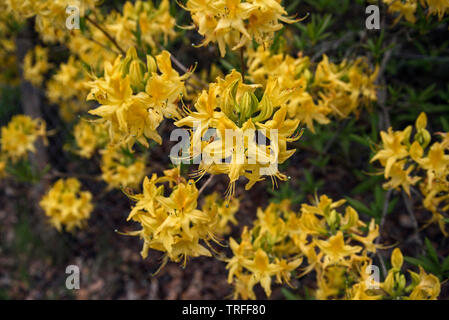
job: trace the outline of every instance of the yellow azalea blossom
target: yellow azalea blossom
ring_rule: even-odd
[[[399,189],[399,187],[402,187],[406,193],[410,196],[410,187],[416,184],[421,178],[416,176],[414,177],[409,174],[414,170],[414,166],[410,165],[405,171],[404,169],[405,161],[399,161],[392,165],[389,175],[390,179],[389,181],[383,184],[384,189]]]
[[[382,295],[374,295],[368,294],[368,290],[365,282],[363,281],[354,285],[353,285],[350,291],[350,300],[380,300],[382,299]]]
[[[414,24],[416,22],[416,18],[415,14],[417,7],[417,5],[418,1],[416,0],[396,1],[398,0],[384,0],[382,1],[388,5],[388,12],[393,13],[398,13],[398,15],[394,22],[396,24],[403,16],[406,21]]]
[[[152,1],[141,1],[139,0],[134,2],[128,1],[124,3],[122,12],[118,12],[114,10],[106,17],[104,22],[106,30],[115,35],[117,41],[121,48],[127,50],[138,45],[137,40],[134,34],[139,25],[141,32],[141,40],[143,44],[148,44],[152,49],[157,49],[158,42],[162,40],[166,43],[169,39],[173,39],[176,35],[175,28],[176,22],[174,17],[170,13],[170,0],[161,0],[159,7],[155,7]]]
[[[85,15],[86,11],[94,8],[96,4],[100,2],[99,0],[85,0],[81,1],[67,0],[7,0],[6,3],[10,11],[19,19],[30,18],[35,16],[35,28],[44,42],[48,42],[52,43],[65,41],[69,34],[69,30],[66,26],[67,15],[66,10],[68,6],[77,5],[81,17]]]
[[[50,220],[50,223],[60,232],[64,226],[67,231],[72,232],[76,228],[81,228],[85,226],[90,215],[93,209],[93,205],[91,201],[92,197],[91,193],[87,191],[81,191],[81,184],[76,178],[70,178],[65,180],[61,179],[56,182],[42,199],[40,205]]]
[[[103,124],[95,123],[91,123],[87,121],[80,121],[74,128],[74,136],[76,144],[79,149],[77,152],[82,158],[90,159],[98,148],[104,146],[107,141],[107,131]]]
[[[393,131],[391,127],[389,128],[387,132],[381,130],[381,137],[383,145],[381,150],[377,152],[370,162],[373,162],[377,160],[385,167],[385,178],[389,178],[391,168],[395,162],[404,158],[409,154],[407,148],[406,144],[408,141],[411,133],[412,127],[410,126],[402,131]]]
[[[321,240],[316,240],[316,244],[325,255],[324,257],[325,261],[325,265],[327,265],[341,262],[344,258],[358,252],[363,249],[359,246],[349,246],[344,243],[343,233],[340,230],[337,234],[331,237],[327,241]]]
[[[271,295],[271,277],[280,271],[280,266],[274,263],[270,263],[267,255],[262,249],[258,249],[256,252],[253,260],[247,261],[244,262],[244,266],[251,272],[256,282],[260,282],[266,293],[268,297]]]
[[[421,266],[419,266],[420,273],[416,277],[419,281],[410,294],[409,298],[412,300],[436,300],[440,293],[440,282],[437,277],[431,274],[427,274]]]
[[[292,210],[290,201],[286,199],[279,203],[272,203],[263,210],[258,208],[257,217],[251,229],[245,228],[242,234],[240,244],[231,238],[230,245],[233,256],[227,259],[228,281],[234,285],[234,298],[255,298],[251,293],[235,286],[243,286],[239,279],[245,279],[245,284],[252,287],[263,279],[264,283],[260,282],[266,294],[270,295],[272,278],[279,284],[290,284],[293,275],[298,272],[299,278],[315,270],[318,288],[314,293],[315,299],[340,298],[349,298],[353,295],[360,299],[374,297],[378,299],[378,293],[367,289],[363,294],[360,288],[351,286],[367,280],[366,267],[373,263],[368,256],[368,252],[376,252],[381,246],[375,243],[380,227],[372,220],[367,230],[363,227],[367,225],[359,220],[357,212],[352,208],[348,206],[343,210],[344,214],[340,213],[345,200],[334,201],[323,194],[314,205],[303,204],[299,213]],[[249,274],[258,282],[249,283]],[[311,218],[314,222],[306,222]],[[356,246],[357,242],[364,246]]]
[[[291,90],[287,103],[289,118],[296,119],[303,123],[314,133],[315,129],[314,123],[325,124],[331,123],[330,117],[334,116],[338,119],[346,118],[353,113],[358,115],[362,106],[368,106],[377,99],[375,82],[377,77],[378,67],[372,71],[364,59],[360,58],[353,61],[344,61],[339,64],[332,63],[327,56],[323,55],[322,60],[318,64],[315,71],[311,69],[309,57],[299,54],[297,58],[284,54],[273,54],[262,46],[258,46],[257,50],[249,49],[247,53],[248,57],[248,70],[249,78],[255,83],[259,83],[266,86],[269,81],[275,78],[278,82],[281,90]]]
[[[404,190],[407,195],[411,195],[412,186],[416,185],[421,192],[422,196],[422,206],[426,209],[431,212],[432,216],[423,227],[426,227],[431,224],[437,224],[446,238],[449,234],[446,230],[446,224],[447,218],[446,213],[449,209],[449,159],[447,138],[448,134],[443,132],[436,133],[443,138],[441,142],[435,142],[431,143],[432,138],[430,132],[426,129],[427,125],[427,116],[423,111],[417,118],[415,122],[416,131],[412,140],[414,142],[410,145],[411,126],[409,126],[403,131],[393,131],[390,127],[388,133],[382,132],[383,147],[375,156],[371,161],[379,160],[385,168],[385,177],[391,179],[382,185],[386,189]],[[389,170],[387,173],[387,166],[389,166]]]
[[[421,5],[425,6],[423,7],[428,7],[428,15],[437,15],[439,20],[442,20],[443,16],[448,13],[449,13],[449,1],[447,0],[420,0]]]
[[[124,149],[111,146],[109,146],[101,151],[102,156],[101,163],[102,179],[108,184],[108,188],[126,188],[124,187],[136,188],[139,186],[146,174],[145,158],[136,156]]]
[[[179,127],[186,126],[193,129],[189,153],[192,160],[202,154],[201,161],[197,175],[201,178],[205,173],[216,174],[227,174],[230,180],[227,193],[230,197],[234,194],[236,181],[243,175],[249,180],[245,188],[248,191],[255,183],[263,179],[263,172],[272,179],[287,180],[286,176],[280,173],[276,164],[281,164],[291,157],[296,150],[287,150],[287,143],[299,139],[294,134],[299,124],[298,120],[287,119],[287,110],[285,104],[291,94],[289,90],[280,90],[275,80],[269,82],[263,96],[260,100],[253,93],[257,86],[244,84],[240,73],[234,70],[224,78],[217,78],[217,82],[210,84],[208,91],[204,90],[196,102],[194,110],[186,110],[187,116],[174,123]],[[257,129],[264,130],[264,134],[270,141],[270,145],[266,146],[256,143],[256,134]],[[206,139],[205,134],[213,130],[213,138]],[[271,136],[273,131],[277,138]]]
[[[183,260],[185,265],[189,257],[211,256],[211,252],[201,244],[201,240],[207,244],[209,240],[214,240],[215,236],[213,228],[217,215],[197,209],[198,190],[192,180],[187,182],[183,179],[176,178],[172,171],[167,171],[168,176],[158,177],[154,174],[150,178],[145,178],[143,185],[143,193],[135,195],[127,195],[136,202],[127,219],[141,223],[142,230],[127,233],[131,235],[137,235],[145,242],[141,254],[143,258],[147,257],[149,249],[165,252],[166,256],[165,262],[169,259],[176,262]],[[169,198],[164,196],[164,186],[161,184],[166,181],[170,181],[174,184]]]
[[[183,8],[190,12],[194,24],[202,36],[204,36],[204,41],[200,44],[203,46],[213,42],[217,42],[221,56],[224,57],[226,53],[226,45],[235,50],[248,45],[253,40],[260,44],[266,45],[273,39],[274,33],[283,27],[280,22],[289,23],[293,23],[299,21],[286,17],[287,13],[278,1],[274,0],[250,0],[246,1],[238,0],[189,0]]]
[[[134,94],[131,84],[131,76],[126,72],[133,61],[137,62],[138,58],[135,49],[131,47],[125,58],[117,57],[113,64],[105,61],[104,72],[104,77],[97,78],[89,83],[91,90],[87,98],[89,100],[97,100],[102,106],[88,112],[101,118],[108,124],[111,142],[115,144],[126,144],[130,150],[136,141],[147,147],[149,146],[147,139],[151,139],[160,144],[162,139],[157,132],[157,128],[165,117],[178,117],[176,104],[180,96],[185,90],[183,82],[189,74],[181,76],[172,68],[169,53],[165,51],[156,57],[157,65],[153,58],[148,55],[146,68],[142,65],[143,69],[141,82],[145,90]],[[161,74],[156,73],[158,68]]]
[[[217,234],[221,235],[225,235],[231,232],[231,225],[237,225],[238,221],[236,220],[235,215],[239,209],[240,202],[237,198],[233,198],[231,201],[227,202],[220,199],[220,195],[216,192],[215,192],[205,197],[203,207],[202,205],[202,210],[207,213],[216,210],[218,218],[217,223],[214,228]]]
[[[46,84],[46,94],[51,103],[57,104],[60,110],[60,114],[63,119],[68,122],[73,120],[75,116],[81,112],[88,110],[89,106],[84,100],[89,91],[86,83],[88,79],[88,75],[81,63],[74,55],[71,55],[66,63],[60,63],[57,71]],[[102,61],[104,59],[98,58]]]
[[[37,45],[32,50],[28,51],[24,58],[23,67],[24,78],[29,81],[35,86],[41,86],[45,75],[51,67],[51,65],[48,61],[48,49]]]
[[[428,156],[421,159],[417,160],[421,167],[428,172],[429,184],[430,185],[432,184],[434,177],[442,177],[447,176],[448,169],[449,165],[449,155],[445,154],[445,148],[440,143],[436,142],[429,148]]]
[[[388,272],[387,276],[381,286],[383,290],[386,294],[385,298],[393,299],[414,300],[434,300],[440,295],[441,285],[437,277],[431,274],[427,274],[421,266],[419,266],[420,271],[419,275],[409,269],[409,273],[412,281],[407,287],[407,281],[405,275],[400,272],[403,264],[403,257],[399,248],[395,248],[391,256],[391,261],[392,267]]]
[[[25,115],[15,115],[8,124],[8,125],[1,128],[1,135],[0,139],[1,151],[4,156],[14,162],[27,157],[27,152],[35,152],[35,143],[38,137],[42,137],[46,143],[46,126],[44,121],[40,119],[33,119]]]

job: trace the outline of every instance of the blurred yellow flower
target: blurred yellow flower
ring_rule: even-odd
[[[40,202],[40,205],[48,217],[51,224],[60,232],[64,226],[68,232],[72,232],[76,228],[81,228],[85,227],[93,209],[93,205],[91,201],[92,197],[91,193],[87,191],[81,191],[81,184],[76,178],[70,178],[65,180],[61,179],[56,182],[44,196]]]

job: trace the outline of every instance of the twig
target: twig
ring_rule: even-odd
[[[244,83],[245,79],[246,67],[244,60],[244,47],[241,47],[240,50],[240,60],[242,75],[242,80]]]
[[[379,89],[377,94],[378,98],[378,103],[382,110],[383,116],[383,124],[384,124],[382,129],[387,130],[391,125],[388,109],[386,105],[387,95],[386,85],[383,74],[390,59],[394,48],[390,48],[385,54],[381,62],[379,69],[378,77],[376,80],[376,84],[383,86],[381,89]],[[391,43],[392,44],[396,42],[396,37],[394,37]]]
[[[45,180],[46,179],[59,178],[69,178],[73,177],[83,179],[95,180],[96,181],[102,181],[99,178],[91,175],[86,174],[72,173],[64,173],[57,171],[51,171],[44,175]]]
[[[335,50],[344,42],[353,36],[354,36],[355,32],[354,31],[351,31],[347,32],[336,40],[330,40],[322,43],[318,48],[318,49],[311,59],[312,62],[316,61],[316,59],[320,58],[323,54],[330,50]]]
[[[385,223],[385,219],[388,212],[389,203],[390,199],[393,189],[389,189],[387,192],[384,202],[382,214],[381,219],[379,225],[379,235],[376,239],[375,242],[376,244],[380,243],[381,237],[381,232]]]
[[[213,175],[212,174],[204,184],[203,184],[198,193],[198,196],[200,196],[205,189],[212,181],[215,176]]]
[[[182,71],[185,73],[186,73],[190,72],[188,68],[183,64],[172,54],[170,54],[171,61]],[[193,73],[192,74],[192,78],[193,78],[199,83],[200,83],[203,88],[199,88],[199,87],[192,83],[190,84],[193,86],[198,90],[209,87],[208,86],[208,84],[206,83],[200,78]],[[158,45],[159,49],[168,51],[166,48],[159,44]]]
[[[419,236],[419,230],[417,221],[414,212],[410,198],[406,195],[405,191],[403,189],[402,194],[403,198],[407,211],[408,212],[413,225],[414,231],[413,237],[415,238],[416,242],[419,246],[419,250],[421,251],[422,249],[423,243],[420,237]]]
[[[374,244],[378,244],[381,242],[382,234],[383,227],[386,219],[385,219],[388,212],[388,209],[391,195],[393,190],[389,189],[387,192],[384,202],[381,218],[379,225],[379,235],[375,240]],[[384,278],[387,274],[387,270],[382,256],[376,249],[376,256],[378,257],[384,276]]]
[[[86,15],[86,20],[88,21],[103,33],[114,45],[120,52],[124,57],[126,55],[125,51],[124,51],[113,37],[102,27],[94,20],[90,18],[90,17]]]
[[[84,36],[87,40],[91,41],[100,46],[106,50],[110,51],[116,54],[120,54],[120,53],[116,51],[104,44],[103,44],[100,42],[90,37]]]
[[[376,254],[378,258],[382,269],[382,272],[383,274],[385,278],[387,274],[388,273],[382,256],[379,252],[376,252]]]

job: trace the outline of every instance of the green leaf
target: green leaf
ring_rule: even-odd
[[[359,211],[368,215],[373,216],[373,214],[371,210],[368,207],[358,200],[349,197],[345,197],[345,198],[352,207],[358,211]]]
[[[432,245],[429,239],[427,238],[425,238],[425,243],[427,250],[428,253],[431,259],[437,264],[439,264],[438,254],[437,253],[435,249]]]
[[[294,294],[289,290],[285,288],[281,288],[281,291],[287,300],[301,300],[301,298]]]
[[[449,254],[444,260],[441,266],[442,271],[449,271]]]
[[[222,66],[228,70],[226,71],[230,71],[236,68],[230,63],[228,61],[224,59],[221,59],[219,60]]]
[[[439,265],[435,265],[435,263],[431,260],[428,258],[423,256],[418,258],[408,257],[404,257],[405,261],[406,261],[413,265],[417,266],[421,266],[428,272],[430,272],[436,275],[437,275],[441,274],[440,270]]]

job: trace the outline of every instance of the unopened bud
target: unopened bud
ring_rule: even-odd
[[[138,88],[136,89],[142,90],[144,87],[143,83],[144,65],[140,60],[134,60],[130,63],[129,70],[129,75],[131,83],[132,86]]]
[[[156,73],[157,71],[157,66],[156,61],[152,56],[148,55],[147,56],[147,67],[149,75],[151,76],[152,73]]]
[[[240,119],[242,122],[246,119],[250,117],[256,110],[258,105],[258,100],[256,96],[251,92],[245,92],[241,100],[240,109]]]

